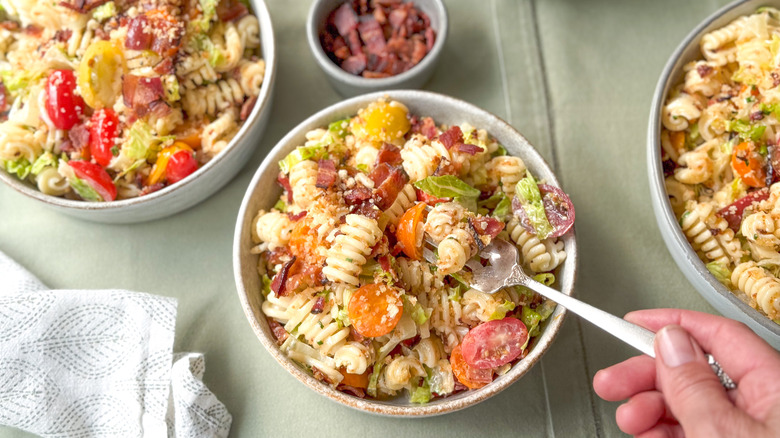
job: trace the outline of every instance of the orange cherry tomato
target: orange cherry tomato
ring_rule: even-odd
[[[764,158],[758,152],[753,142],[743,142],[735,146],[732,157],[731,164],[734,171],[748,186],[755,187],[766,187],[766,173],[764,169]]]
[[[319,238],[317,234],[312,230],[310,225],[312,221],[311,216],[305,216],[297,221],[291,235],[289,243],[290,252],[299,259],[304,261],[310,265],[315,265],[320,264],[324,261],[323,257],[314,250],[324,244]]]
[[[410,258],[414,260],[420,260],[422,256],[421,247],[422,228],[427,204],[421,202],[410,208],[401,216],[396,231],[396,237],[401,244],[403,252]]]
[[[478,389],[493,381],[493,369],[479,369],[472,367],[466,363],[463,357],[460,344],[452,350],[450,357],[450,361],[453,373],[457,380],[464,385],[471,389]]]
[[[670,140],[674,148],[678,151],[682,151],[685,147],[685,131],[673,131],[669,133],[670,137]]]
[[[348,307],[348,314],[353,327],[362,335],[366,337],[378,337],[390,333],[395,327],[402,316],[403,308],[403,303],[397,290],[385,284],[369,284],[360,288],[352,295]]]
[[[192,152],[192,149],[187,144],[180,142],[175,142],[174,144],[163,149],[158,153],[156,162],[152,169],[147,181],[147,185],[153,185],[161,182],[165,179],[167,166],[169,161],[174,154],[181,151],[185,151]]]
[[[339,370],[344,377],[340,384],[350,386],[357,388],[367,389],[369,382],[369,376],[372,370],[370,369],[364,373],[360,375],[356,374],[347,373],[344,368],[340,368]]]

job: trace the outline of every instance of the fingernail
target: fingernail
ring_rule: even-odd
[[[689,335],[685,330],[678,326],[668,326],[661,329],[656,335],[656,342],[658,346],[661,357],[666,366],[671,367],[676,367],[694,361],[696,356],[695,350],[691,339]]]

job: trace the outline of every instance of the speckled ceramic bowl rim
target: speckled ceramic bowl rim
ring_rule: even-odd
[[[91,202],[72,200],[44,194],[37,189],[9,174],[4,170],[0,170],[0,179],[12,188],[26,196],[51,205],[79,210],[91,211],[100,210],[115,210],[124,208],[128,206],[149,203],[159,198],[173,196],[179,191],[196,182],[200,176],[208,172],[219,163],[225,160],[236,151],[241,143],[253,141],[247,134],[253,124],[271,103],[270,97],[275,79],[277,65],[275,40],[271,18],[264,0],[251,0],[254,14],[258,17],[260,27],[269,29],[270,38],[261,39],[261,44],[265,66],[265,74],[257,102],[250,114],[237,133],[222,152],[218,154],[195,172],[177,183],[150,194],[139,197],[107,202]]]
[[[261,326],[268,324],[257,319],[251,308],[243,280],[241,261],[245,255],[241,252],[242,237],[245,237],[243,225],[247,215],[255,216],[256,211],[248,211],[248,207],[256,193],[261,189],[258,185],[263,175],[269,172],[278,173],[277,162],[296,146],[293,142],[296,137],[302,137],[306,129],[318,120],[341,112],[357,104],[363,106],[379,98],[388,96],[401,102],[417,97],[432,100],[443,107],[466,107],[469,115],[487,117],[496,125],[503,125],[520,143],[528,146],[528,154],[534,156],[539,164],[549,176],[548,183],[560,186],[549,165],[520,133],[500,118],[467,102],[436,93],[416,90],[393,90],[366,94],[348,99],[321,110],[301,123],[278,142],[260,166],[249,185],[239,212],[235,231],[233,253],[234,273],[238,296],[247,318],[259,340],[278,363],[303,384],[329,399],[354,409],[379,415],[403,417],[423,417],[450,413],[477,404],[504,390],[526,373],[539,361],[555,339],[564,321],[566,310],[559,305],[547,323],[542,334],[527,357],[517,363],[509,372],[483,388],[471,391],[462,397],[456,396],[422,406],[399,406],[374,400],[360,399],[338,391],[318,381],[298,367],[281,351],[272,335],[266,335]],[[565,265],[571,268],[571,280],[568,288],[562,285],[562,292],[572,296],[577,273],[577,249],[574,229],[564,237],[567,254]]]
[[[746,3],[758,3],[759,5],[772,2],[757,2],[753,0],[738,0],[723,7],[705,19],[686,36],[670,57],[658,81],[651,106],[648,133],[648,174],[652,196],[658,198],[654,206],[659,204],[661,211],[655,211],[659,224],[664,233],[671,238],[671,242],[667,240],[667,246],[670,252],[682,254],[699,276],[704,279],[713,291],[727,300],[761,326],[780,338],[780,327],[765,316],[742,301],[716,279],[709,271],[688,242],[672,209],[666,192],[660,147],[661,113],[668,90],[680,79],[679,73],[682,66],[682,55],[691,45],[697,45],[705,30],[717,20]]]
[[[326,1],[320,0],[315,0],[309,10],[306,26],[308,44],[317,61],[328,74],[336,78],[341,82],[349,83],[357,88],[380,88],[396,86],[425,71],[428,66],[433,67],[442,51],[447,37],[449,27],[447,10],[442,0],[433,0],[440,27],[437,31],[436,40],[432,49],[420,62],[408,70],[397,75],[384,78],[367,78],[351,74],[342,69],[328,57],[321,45],[318,32],[319,23],[314,22],[316,13]]]

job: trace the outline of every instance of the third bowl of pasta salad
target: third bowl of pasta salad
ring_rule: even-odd
[[[419,416],[443,413],[467,407],[500,391],[527,372],[549,346],[561,324],[564,310],[523,288],[506,288],[491,296],[471,288],[465,263],[495,238],[516,243],[525,269],[538,280],[571,294],[577,255],[573,232],[574,208],[547,165],[523,137],[503,121],[467,103],[433,93],[416,91],[367,94],[338,104],[310,117],[280,141],[255,175],[239,213],[234,246],[234,266],[239,295],[248,318],[260,340],[279,363],[313,390],[354,408],[387,415]],[[423,239],[436,247],[436,259],[429,262],[422,257]]]
[[[708,301],[724,314],[743,321],[776,346],[780,346],[780,191],[780,39],[780,10],[758,2],[739,2],[716,13],[694,31],[673,56],[659,84],[650,123],[649,142],[650,179],[657,218],[670,251],[685,274]]]
[[[223,186],[246,161],[268,118],[275,65],[273,33],[267,9],[262,1],[215,0],[181,1],[175,0],[38,2],[7,0],[0,11],[0,178],[17,190],[69,214],[96,221],[133,222],[161,217],[193,205]]]

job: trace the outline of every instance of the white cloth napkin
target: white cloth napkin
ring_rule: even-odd
[[[205,364],[201,353],[172,354],[177,306],[175,299],[121,290],[49,290],[36,278],[0,251],[0,424],[19,428],[46,437],[69,438],[105,437],[224,437],[228,435],[232,418],[223,404],[202,383]]]

